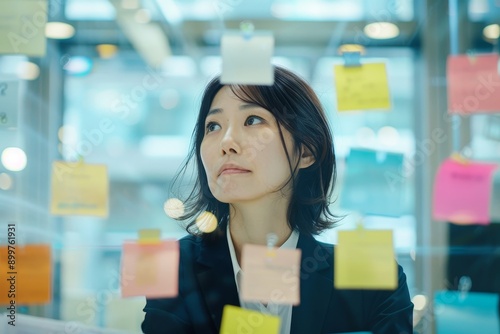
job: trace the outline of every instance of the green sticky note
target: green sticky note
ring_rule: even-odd
[[[46,52],[46,46],[45,27],[47,22],[48,0],[2,0],[0,3],[0,54],[21,54],[29,56],[40,57],[44,56]]]

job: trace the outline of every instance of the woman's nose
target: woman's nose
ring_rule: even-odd
[[[238,135],[237,130],[233,129],[228,129],[224,135],[221,142],[221,153],[224,154],[228,154],[229,152],[234,153],[241,153],[240,139]]]

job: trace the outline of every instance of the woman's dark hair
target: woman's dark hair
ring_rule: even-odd
[[[274,66],[274,82],[273,86],[255,85],[228,85],[234,94],[244,102],[255,104],[271,112],[277,120],[281,140],[287,156],[292,175],[285,185],[292,181],[292,193],[287,213],[287,219],[291,229],[310,235],[317,234],[331,227],[338,221],[338,217],[332,214],[329,208],[329,199],[334,189],[336,177],[336,162],[332,135],[324,111],[316,94],[302,78],[283,68]],[[194,156],[196,165],[194,185],[187,199],[183,201],[185,213],[176,219],[182,221],[191,220],[185,227],[187,232],[205,237],[218,234],[222,222],[227,221],[229,213],[229,204],[220,202],[212,195],[201,159],[200,148],[205,132],[205,120],[215,96],[224,85],[220,83],[220,77],[215,77],[207,85],[203,95],[196,125],[191,138],[192,146],[184,164],[173,180],[173,186]],[[286,148],[281,126],[290,132],[293,138],[295,152],[299,155],[302,144],[313,154],[315,161],[310,167],[300,169],[296,174],[297,165],[291,166],[289,153]],[[196,227],[195,218],[204,211],[212,212],[218,220],[218,228],[213,233],[202,233]]]

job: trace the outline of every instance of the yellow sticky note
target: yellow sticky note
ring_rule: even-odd
[[[139,236],[138,243],[141,244],[155,244],[160,243],[161,239],[161,230],[159,229],[143,229],[138,232]]]
[[[337,107],[338,111],[366,110],[377,109],[388,110],[391,108],[390,95],[386,67],[384,63],[366,63],[360,66],[347,67],[343,65],[334,65],[334,72],[335,84],[337,99]]]
[[[373,230],[357,229],[359,230],[338,231],[338,243],[335,249],[334,258],[334,282],[335,288],[342,289],[383,289],[392,290],[397,288],[397,266],[394,251],[392,234],[392,230]]]
[[[164,240],[157,244],[149,244],[143,245],[133,242],[125,242],[123,246],[121,264],[121,295],[124,297],[139,296],[144,296],[152,298],[163,298],[174,297],[178,295],[179,244],[177,240]]]
[[[247,310],[233,305],[224,305],[220,334],[248,333],[257,334],[278,334],[280,329],[280,318],[276,316],[266,315],[256,311]]]
[[[0,1],[0,54],[22,54],[30,56],[44,56],[46,52],[46,46],[45,27],[48,15],[48,0],[16,0],[14,1]]]
[[[38,245],[14,246],[0,246],[0,270],[6,277],[0,280],[0,305],[9,305],[14,301],[17,306],[22,305],[30,305],[45,304],[50,302],[52,295],[52,275],[51,246],[44,244],[36,244]]]
[[[53,162],[52,181],[51,214],[58,215],[83,215],[103,217],[108,217],[109,182],[106,165],[96,165],[84,164],[83,162],[71,163],[59,161]]]
[[[298,305],[300,302],[300,273],[301,249],[291,249],[273,248],[270,253],[267,246],[247,244],[243,246],[241,260],[242,275],[241,280],[241,299],[247,301],[259,301],[263,303],[285,304]]]

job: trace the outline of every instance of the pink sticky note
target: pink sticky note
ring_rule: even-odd
[[[298,305],[300,302],[300,281],[299,277],[300,271],[301,249],[290,249],[272,248],[272,250],[265,246],[247,244],[243,246],[241,263],[242,273],[240,285],[241,291],[241,299],[248,301],[259,301],[263,303],[286,304]]]
[[[449,113],[458,113],[462,114],[486,112],[496,112],[500,111],[500,76],[498,72],[498,62],[499,58],[498,54],[470,56],[466,55],[452,56],[448,56],[447,67],[448,99],[448,107]]]
[[[489,211],[490,199],[492,195],[492,190],[493,174],[498,166],[494,164],[470,162],[464,163],[458,162],[452,159],[447,159],[442,163],[437,172],[434,190],[434,205],[433,216],[435,220],[444,220],[453,222],[459,224],[480,224],[485,225],[490,223]]]
[[[138,296],[143,296],[155,298],[164,297],[175,297],[178,293],[179,246],[178,240],[165,240],[157,243],[147,244],[139,244],[135,242],[125,242],[122,251],[121,276],[121,292],[123,297]]]

